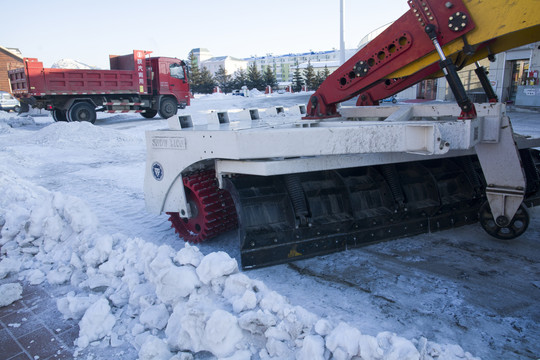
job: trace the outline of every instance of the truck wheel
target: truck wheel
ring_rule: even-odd
[[[96,113],[94,107],[88,103],[84,102],[80,102],[73,104],[70,108],[67,113],[67,121],[87,121],[94,124],[96,119]]]
[[[149,119],[154,118],[157,113],[157,111],[152,109],[149,109],[144,112],[140,114],[145,118]]]
[[[29,112],[30,108],[28,103],[23,103],[25,102],[21,103],[20,108],[18,112],[20,114],[24,113]]]
[[[161,105],[158,112],[160,116],[164,119],[166,119],[176,114],[177,112],[177,101],[171,98],[166,98],[161,101]]]
[[[55,122],[62,121],[67,121],[66,114],[66,112],[58,109],[54,109],[52,112],[52,116]]]

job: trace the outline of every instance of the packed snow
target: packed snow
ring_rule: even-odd
[[[460,346],[449,333],[444,342],[403,331],[403,322],[390,320],[362,328],[361,314],[374,319],[386,317],[367,302],[350,313],[350,307],[339,305],[342,300],[357,304],[350,290],[341,291],[339,281],[332,283],[299,271],[296,282],[289,286],[290,269],[302,269],[302,263],[296,267],[279,266],[250,272],[240,272],[234,252],[234,234],[225,236],[223,241],[197,247],[177,241],[164,216],[154,216],[145,212],[142,185],[145,158],[144,131],[166,127],[166,120],[149,120],[127,116],[100,116],[95,125],[84,123],[54,123],[50,117],[22,117],[0,112],[0,279],[10,280],[0,287],[0,306],[6,306],[21,298],[22,284],[63,287],[67,291],[56,299],[57,308],[65,318],[79,321],[79,335],[74,345],[74,356],[85,354],[92,358],[107,358],[117,349],[134,348],[140,359],[223,359],[236,360],[259,359],[295,359],[300,360],[333,359],[479,359],[474,348]],[[218,94],[193,100],[192,112],[235,106],[242,107],[256,100]],[[253,94],[261,104],[286,105],[304,101],[307,96]],[[363,252],[361,248],[311,261],[327,267]],[[416,324],[414,312],[403,315],[403,320],[421,332],[423,317]],[[444,294],[456,308],[464,300],[447,288]],[[418,289],[435,292],[434,299],[440,295],[422,283]],[[425,282],[439,282],[432,274]],[[415,284],[407,284],[406,288],[414,292]],[[402,275],[400,282],[414,281]],[[531,231],[538,234],[536,221]],[[413,301],[404,296],[399,302]],[[531,265],[531,273],[539,270]],[[450,230],[443,236],[452,237]]]
[[[86,64],[76,60],[70,59],[64,58],[66,59],[61,59],[55,62],[51,67],[52,68],[67,69],[99,69],[98,67],[89,65]]]

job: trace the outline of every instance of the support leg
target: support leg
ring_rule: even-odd
[[[513,138],[513,133],[509,118],[506,116],[501,116],[500,137],[498,142],[490,143],[479,143],[475,148],[487,183],[486,190],[486,195],[495,223],[500,227],[507,227],[511,222],[523,201],[525,196],[526,182],[519,153]]]

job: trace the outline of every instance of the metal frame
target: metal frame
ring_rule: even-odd
[[[187,204],[181,176],[199,168],[215,167],[221,187],[223,177],[233,174],[272,175],[401,162],[478,153],[489,187],[488,200],[503,204],[492,207],[495,219],[499,216],[513,217],[515,204],[523,200],[524,179],[521,167],[509,120],[503,104],[477,104],[478,118],[466,120],[456,119],[461,109],[455,104],[438,104],[407,107],[344,107],[340,109],[341,117],[331,120],[299,120],[298,116],[284,116],[291,113],[298,114],[303,109],[293,108],[286,111],[246,109],[235,122],[233,114],[219,117],[213,111],[205,118],[193,119],[189,116],[175,116],[168,119],[170,130],[146,132],[147,156],[145,183],[145,196],[147,207],[151,212],[179,212],[182,216],[191,217],[191,211]],[[540,146],[540,139],[531,140],[520,139],[521,148]],[[159,167],[161,174],[156,178],[152,167]],[[258,114],[253,121],[244,114]],[[500,171],[501,164],[510,171]],[[274,116],[260,118],[261,114]]]

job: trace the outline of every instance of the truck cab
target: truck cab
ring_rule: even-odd
[[[152,84],[151,88],[158,92],[154,95],[163,95],[161,96],[172,95],[178,100],[178,106],[183,109],[190,104],[190,93],[188,83],[187,67],[184,61],[175,58],[159,57],[155,57],[147,59],[147,63],[150,63],[150,68],[152,69],[152,73],[150,77]]]

